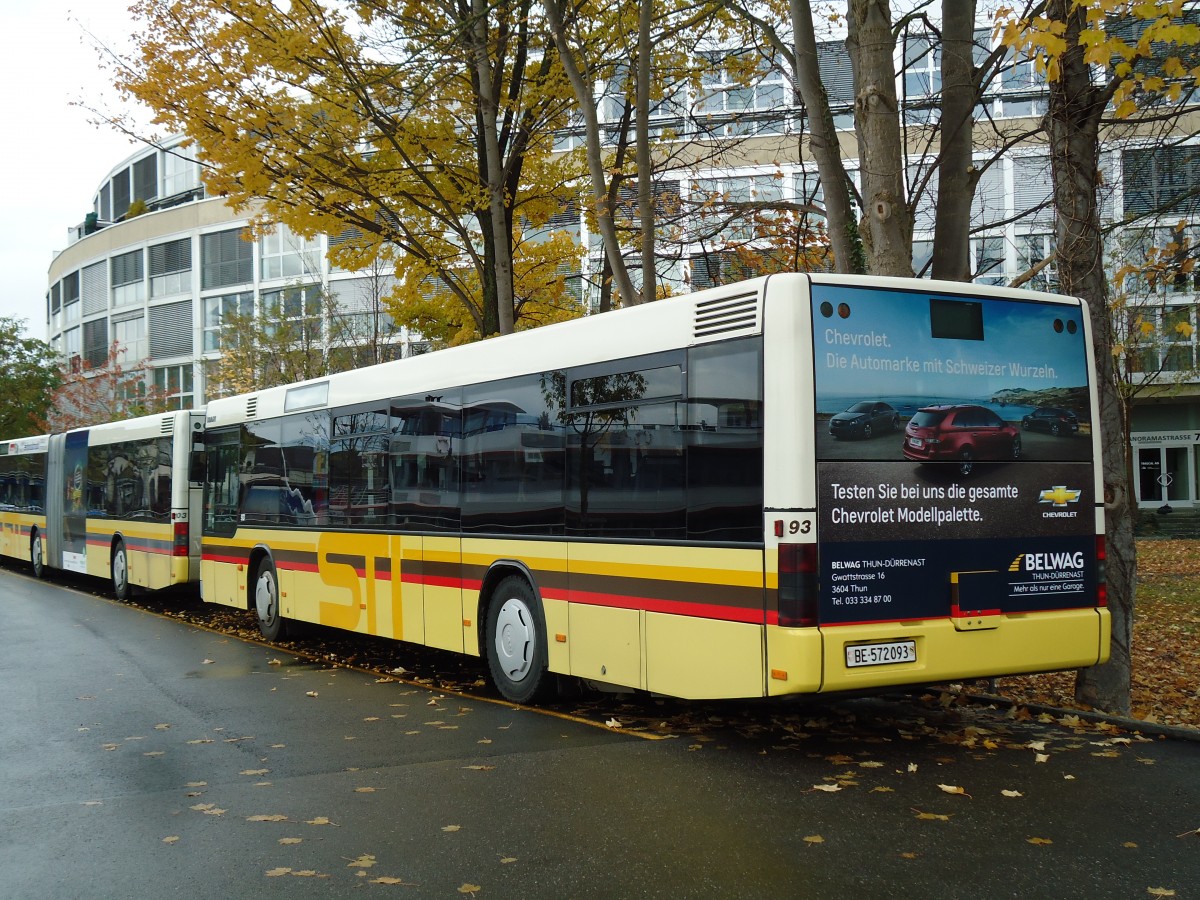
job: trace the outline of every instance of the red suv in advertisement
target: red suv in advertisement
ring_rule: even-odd
[[[970,475],[976,461],[1000,461],[1020,459],[1021,441],[1017,426],[1003,420],[992,410],[978,405],[944,405],[920,408],[906,426],[903,452],[906,458],[920,462],[943,461],[957,461],[960,475]]]

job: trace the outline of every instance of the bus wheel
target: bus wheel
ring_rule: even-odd
[[[546,669],[547,659],[544,621],[540,603],[532,588],[523,577],[509,576],[501,581],[493,593],[488,610],[485,637],[486,651],[490,673],[495,686],[506,699],[518,703],[530,702],[542,693],[548,682]]]
[[[129,580],[129,573],[127,553],[124,542],[119,539],[113,549],[111,560],[111,576],[114,595],[118,601],[125,601],[129,599],[131,592]]]
[[[280,612],[278,582],[274,565],[270,557],[264,557],[257,569],[254,586],[255,609],[261,634],[267,641],[276,641],[283,637],[286,630],[285,621]]]
[[[33,573],[36,578],[40,579],[44,577],[45,567],[40,536],[36,530],[31,533],[30,553],[30,557]]]
[[[974,462],[972,451],[968,448],[964,448],[960,453],[958,467],[959,474],[963,476],[968,476],[973,472]]]

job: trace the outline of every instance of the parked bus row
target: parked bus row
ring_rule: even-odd
[[[1110,629],[1103,584],[1103,532],[1094,377],[1086,306],[1071,298],[962,284],[795,274],[777,275],[322,378],[211,401],[204,410],[180,411],[0,444],[0,554],[29,563],[36,575],[57,568],[109,579],[115,596],[197,582],[204,601],[252,611],[267,639],[281,639],[291,622],[307,622],[482,656],[500,693],[517,703],[534,700],[559,676],[688,698],[747,697],[852,690],[1088,666],[1107,659]],[[1072,428],[1031,430],[1028,423],[1052,416]]]

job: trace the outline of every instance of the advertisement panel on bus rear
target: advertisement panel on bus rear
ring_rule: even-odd
[[[1087,356],[1081,306],[989,297],[816,285],[812,302],[814,345],[821,560],[821,622],[830,624],[924,618],[976,612],[1017,612],[1095,606],[1095,502]]]

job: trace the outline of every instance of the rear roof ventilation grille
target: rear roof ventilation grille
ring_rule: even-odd
[[[695,306],[694,337],[699,338],[736,333],[751,333],[757,331],[759,324],[759,315],[758,292],[700,301]]]

